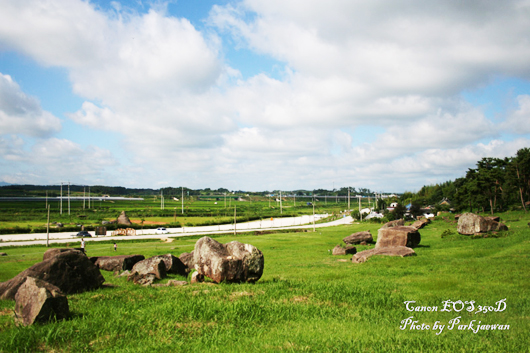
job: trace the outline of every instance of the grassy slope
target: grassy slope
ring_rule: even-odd
[[[69,296],[70,308],[74,315],[71,320],[29,327],[15,327],[11,315],[14,302],[0,300],[0,350],[87,351],[230,351],[266,350],[309,351],[528,351],[530,328],[530,304],[527,298],[530,288],[529,264],[530,232],[522,215],[512,215],[507,224],[512,228],[506,237],[476,239],[455,235],[441,239],[441,232],[456,225],[439,220],[423,229],[421,246],[416,249],[418,256],[406,258],[374,257],[363,264],[336,261],[352,256],[333,257],[327,252],[352,232],[369,229],[376,235],[379,225],[369,224],[355,225],[319,230],[315,233],[295,233],[254,236],[239,236],[237,240],[253,244],[263,251],[266,261],[264,277],[256,284],[191,285],[183,287],[141,288],[105,272],[107,283],[116,286],[88,293]],[[431,325],[437,320],[445,324],[451,319],[461,315],[464,324],[474,319],[490,324],[509,324],[508,331],[472,331],[445,330],[438,336],[435,331],[399,330],[400,321],[410,316]],[[474,300],[481,305],[492,305],[502,298],[508,298],[506,311],[485,314],[430,312],[407,312],[403,301],[415,300],[417,304],[442,307],[442,300]],[[147,256],[171,252],[176,255],[192,250],[196,239],[180,239],[173,242],[119,243],[119,254],[141,253]],[[2,249],[10,254],[0,259],[0,280],[8,279],[40,259],[45,248]],[[89,255],[113,255],[111,244],[88,244]],[[216,239],[224,243],[234,239],[228,236]]]

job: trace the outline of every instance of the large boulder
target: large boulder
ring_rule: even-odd
[[[132,270],[133,266],[137,263],[145,259],[144,255],[120,255],[116,256],[111,256],[91,257],[90,259],[99,269],[107,271],[121,271]]]
[[[84,254],[79,251],[68,251],[59,254],[44,261],[37,263],[19,274],[12,279],[6,282],[0,283],[0,299],[9,299],[13,300],[19,288],[25,281],[25,277],[33,277],[47,282],[58,287],[64,294],[79,293],[100,288],[105,280],[100,271]]]
[[[508,230],[507,226],[494,220],[490,218],[486,218],[472,213],[464,213],[458,220],[457,229],[458,233],[465,235],[471,235],[479,233],[484,233],[490,231],[504,231]]]
[[[182,253],[179,257],[179,258],[186,267],[187,269],[185,270],[189,273],[193,268],[194,270],[194,264],[193,260],[194,256],[194,251],[190,252],[192,253]]]
[[[72,251],[77,251],[81,252],[85,255],[85,252],[83,248],[54,248],[47,250],[43,255],[43,261],[47,260],[60,254],[65,252]]]
[[[375,248],[380,248],[398,246],[414,247],[418,245],[421,240],[421,236],[417,229],[413,227],[399,226],[394,227],[386,228],[380,228],[378,231],[378,236]]]
[[[16,320],[26,326],[38,322],[42,323],[54,319],[58,320],[68,318],[70,314],[67,297],[61,292],[59,288],[47,282],[31,277],[26,277],[25,281],[18,290],[15,296],[16,305],[15,306]]]
[[[344,238],[343,237],[343,242],[347,244],[359,244],[363,242],[368,243],[372,243],[373,241],[373,237],[370,232],[369,230],[367,231],[359,232],[351,234],[351,235]]]
[[[122,211],[117,220],[117,223],[121,225],[131,226],[132,224],[129,218],[126,214],[125,211]]]
[[[403,219],[400,219],[396,220],[388,222],[381,227],[381,229],[389,228],[393,227],[404,226],[404,221]]]
[[[194,252],[194,265],[199,274],[208,277],[217,283],[224,282],[254,282],[260,279],[263,273],[264,265],[264,258],[262,252],[255,247],[249,244],[243,244],[237,241],[233,241],[224,245],[209,237],[203,237],[196,242]]]
[[[413,249],[403,246],[392,246],[390,247],[376,248],[363,251],[355,254],[352,258],[352,263],[362,263],[366,261],[370,257],[376,255],[395,256],[399,256],[403,257],[416,255]]]
[[[166,277],[166,266],[164,262],[161,258],[157,257],[153,257],[141,261],[136,263],[133,267],[128,277],[128,281],[132,281],[136,284],[145,285],[149,285],[153,283],[157,279],[162,279]]]
[[[357,252],[356,247],[349,245],[348,245],[345,247],[343,247],[339,245],[336,245],[332,252],[333,255],[343,255],[354,254]]]

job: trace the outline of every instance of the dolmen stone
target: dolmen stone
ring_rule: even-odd
[[[166,269],[166,273],[171,274],[178,274],[186,277],[188,274],[187,268],[184,264],[180,259],[181,258],[176,257],[171,254],[166,254],[164,255],[159,255],[154,257],[154,258],[158,258],[162,260],[164,262]]]
[[[401,246],[391,246],[387,247],[377,248],[366,250],[355,254],[352,258],[352,263],[362,263],[366,261],[369,257],[377,255],[394,256],[399,256],[403,257],[416,255],[415,251],[409,247]]]
[[[222,244],[209,237],[203,237],[196,242],[194,252],[194,264],[195,268],[199,274],[208,277],[217,283],[224,282],[254,282],[260,279],[263,273],[264,267],[264,257],[262,252],[251,244],[245,244],[235,241],[226,244]]]
[[[67,297],[63,294],[59,288],[47,282],[31,277],[26,277],[25,281],[18,290],[15,296],[16,305],[15,306],[16,321],[26,326],[36,322],[43,323],[55,319],[59,320],[68,318],[70,314]]]
[[[381,248],[397,246],[415,247],[419,244],[421,240],[421,236],[419,232],[416,228],[412,227],[402,226],[395,226],[397,227],[385,228],[380,228],[378,231],[378,236],[375,248]]]
[[[343,255],[354,254],[357,252],[356,247],[349,245],[343,247],[340,245],[336,245],[338,246],[335,246],[332,252],[333,255]]]
[[[81,251],[66,251],[32,266],[8,281],[0,283],[0,299],[7,299],[14,300],[19,287],[24,283],[27,277],[33,277],[49,283],[57,287],[65,294],[79,293],[96,289],[101,287],[105,280],[100,271]]]
[[[194,264],[193,260],[194,256],[194,251],[192,251],[189,253],[185,252],[180,255],[179,258],[186,267],[187,269],[185,270],[189,273],[193,268],[194,270]]]
[[[426,218],[422,218],[414,222],[411,226],[419,230],[420,229],[421,229],[425,226],[430,223],[430,219]]]
[[[404,226],[404,221],[403,219],[400,219],[396,220],[388,222],[381,227],[381,229],[389,228],[393,227]]]
[[[115,256],[111,256],[91,257],[90,259],[99,269],[107,271],[121,271],[132,270],[133,266],[137,263],[145,259],[144,255],[119,255]]]
[[[370,243],[374,242],[373,241],[373,237],[370,232],[369,230],[367,231],[359,232],[351,234],[351,235],[344,238],[343,237],[343,242],[347,244],[359,244],[363,242]]]
[[[462,214],[458,220],[457,229],[458,233],[465,235],[471,235],[479,233],[483,233],[491,231],[506,231],[508,230],[507,226],[494,220],[490,219],[471,213]]]
[[[82,248],[54,248],[46,251],[45,252],[43,255],[43,261],[47,260],[60,254],[65,252],[72,251],[78,251],[84,254],[85,254],[84,249]]]
[[[8,256],[8,254],[4,252],[0,252],[0,256]]]
[[[161,279],[166,277],[166,266],[164,262],[161,258],[157,257],[153,257],[137,262],[133,267],[128,277],[128,281],[133,281],[133,283],[146,286],[151,284],[157,279]]]

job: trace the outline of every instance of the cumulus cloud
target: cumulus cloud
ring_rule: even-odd
[[[87,1],[31,0],[22,2],[13,0],[2,2],[0,14],[0,47],[25,54],[43,65],[66,67],[74,92],[86,100],[79,109],[67,117],[90,130],[103,130],[115,133],[132,165],[113,165],[122,175],[134,174],[136,178],[122,179],[135,186],[151,186],[161,179],[194,187],[269,188],[307,188],[340,183],[398,188],[402,178],[422,185],[420,173],[429,180],[452,175],[447,168],[464,168],[485,154],[512,151],[515,144],[499,140],[503,132],[528,134],[529,95],[518,96],[518,108],[502,122],[493,121],[458,95],[464,90],[490,83],[494,77],[517,77],[530,80],[530,7],[524,1],[510,0],[502,2],[448,1],[437,3],[414,0],[384,1],[245,0],[212,7],[205,30],[199,31],[188,19],[171,16],[162,5],[141,13],[116,7],[106,12]],[[60,122],[40,110],[37,100],[26,97],[3,76],[0,83],[21,98],[0,106],[0,126],[10,120],[6,133],[50,136],[60,128]],[[235,68],[227,65],[225,46],[235,42],[236,46],[273,59],[284,65],[277,78],[266,73],[244,78]],[[51,164],[61,162],[47,151],[65,151],[86,164],[98,159],[113,164],[112,152],[94,147],[84,149],[68,140],[50,139],[31,148]],[[25,159],[27,164],[40,165],[9,139],[0,142],[4,158]],[[354,132],[372,127],[379,133],[367,141]],[[25,122],[28,116],[43,123],[29,129]],[[75,158],[61,163],[75,168]],[[393,168],[392,173],[382,173],[387,168]]]
[[[20,88],[18,84],[12,80],[11,76],[0,73],[0,134],[21,134],[38,137],[48,136],[61,130],[61,123],[59,119],[52,114],[42,109],[39,102],[36,98],[26,95]]]

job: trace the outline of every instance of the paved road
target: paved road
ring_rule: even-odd
[[[118,240],[147,239],[160,239],[172,237],[178,237],[194,235],[221,234],[234,232],[234,224],[226,224],[222,225],[174,228],[168,228],[169,234],[156,234],[154,229],[146,229],[138,231],[137,236],[111,236],[112,232],[108,231],[106,236],[87,238],[91,241]],[[296,217],[272,219],[236,224],[236,232],[242,232],[266,230],[296,229],[313,228],[313,215]],[[18,246],[25,245],[46,244],[46,233],[36,233],[34,234],[0,235],[0,246]],[[73,232],[66,232],[62,233],[50,233],[50,244],[57,243],[80,242],[80,238],[72,237]],[[352,218],[349,216],[331,222],[315,224],[315,228],[326,227],[352,223]],[[315,221],[328,217],[327,213],[320,215],[315,215]]]

